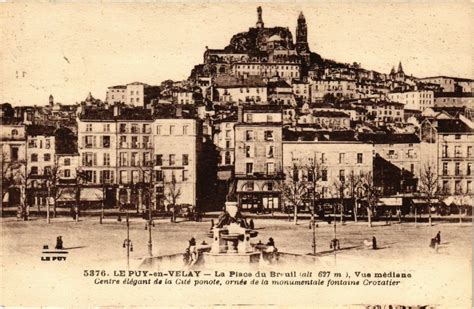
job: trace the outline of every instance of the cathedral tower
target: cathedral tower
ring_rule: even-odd
[[[303,14],[303,12],[300,12],[297,22],[296,33],[296,49],[298,53],[304,52],[308,52],[309,48],[307,40],[307,27],[305,18]]]
[[[264,28],[264,23],[262,17],[262,9],[259,5],[259,7],[257,7],[257,11],[258,19],[256,24],[256,28],[259,29]]]

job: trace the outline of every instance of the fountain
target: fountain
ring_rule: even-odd
[[[251,244],[250,240],[258,235],[257,231],[250,229],[245,219],[240,213],[236,202],[230,201],[225,202],[225,211],[219,217],[217,224],[209,231],[208,236],[213,239],[210,250],[202,254],[203,263],[208,264],[208,263],[217,264],[223,263],[227,264],[232,263],[254,263],[259,261],[261,252]]]

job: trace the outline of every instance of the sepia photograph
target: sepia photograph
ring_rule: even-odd
[[[472,308],[472,278],[474,173],[474,6],[472,1],[429,2],[413,1],[305,1],[287,2],[148,1],[74,2],[7,1],[0,3],[0,113],[1,202],[0,305],[4,307],[228,307],[399,308]]]

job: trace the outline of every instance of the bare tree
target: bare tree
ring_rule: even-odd
[[[307,193],[307,184],[300,175],[301,167],[295,163],[292,166],[287,168],[287,174],[284,180],[280,180],[278,183],[278,187],[282,195],[283,199],[289,202],[293,206],[294,216],[294,220],[295,226],[298,222],[298,208],[303,204],[304,198]]]
[[[354,170],[351,170],[347,178],[347,186],[351,200],[353,208],[353,211],[354,221],[357,222],[357,197],[361,184],[361,175],[354,172]]]
[[[348,186],[347,182],[346,181],[344,176],[343,178],[339,178],[334,181],[332,185],[333,189],[333,192],[335,192],[335,196],[339,198],[340,200],[340,220],[341,224],[343,222],[344,210],[344,204],[345,192]]]
[[[177,182],[175,177],[173,176],[170,182],[165,183],[166,187],[165,192],[165,199],[172,207],[172,219],[171,217],[172,222],[176,222],[176,212],[177,202],[180,197],[181,197],[182,193],[181,189],[178,187]]]
[[[373,178],[372,172],[369,172],[362,175],[361,181],[363,192],[366,198],[366,203],[368,219],[368,226],[372,228],[372,215],[379,200],[380,196],[380,189],[375,186]]]
[[[420,193],[423,200],[428,204],[429,216],[429,225],[432,226],[432,213],[431,215],[432,201],[439,195],[438,188],[438,178],[436,170],[430,165],[426,164],[423,168],[421,172],[419,185],[418,190]]]
[[[311,218],[311,222],[314,222],[315,218],[314,219],[316,209],[321,196],[321,189],[319,186],[319,182],[322,177],[322,165],[318,162],[315,154],[313,158],[312,157],[306,165],[305,164],[305,169],[307,173],[307,189],[312,201]]]
[[[67,191],[65,187],[60,185],[60,179],[61,175],[60,174],[61,172],[57,164],[50,169],[49,173],[45,173],[46,179],[46,183],[48,187],[48,197],[52,199],[53,203],[53,217],[57,217],[57,205],[58,201]]]

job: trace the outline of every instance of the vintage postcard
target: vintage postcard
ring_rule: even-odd
[[[0,305],[6,307],[162,307],[215,306],[353,308],[472,308],[472,221],[474,166],[474,142],[473,3],[468,1],[433,2],[357,1],[238,2],[6,2],[0,4],[0,86],[1,204]]]

